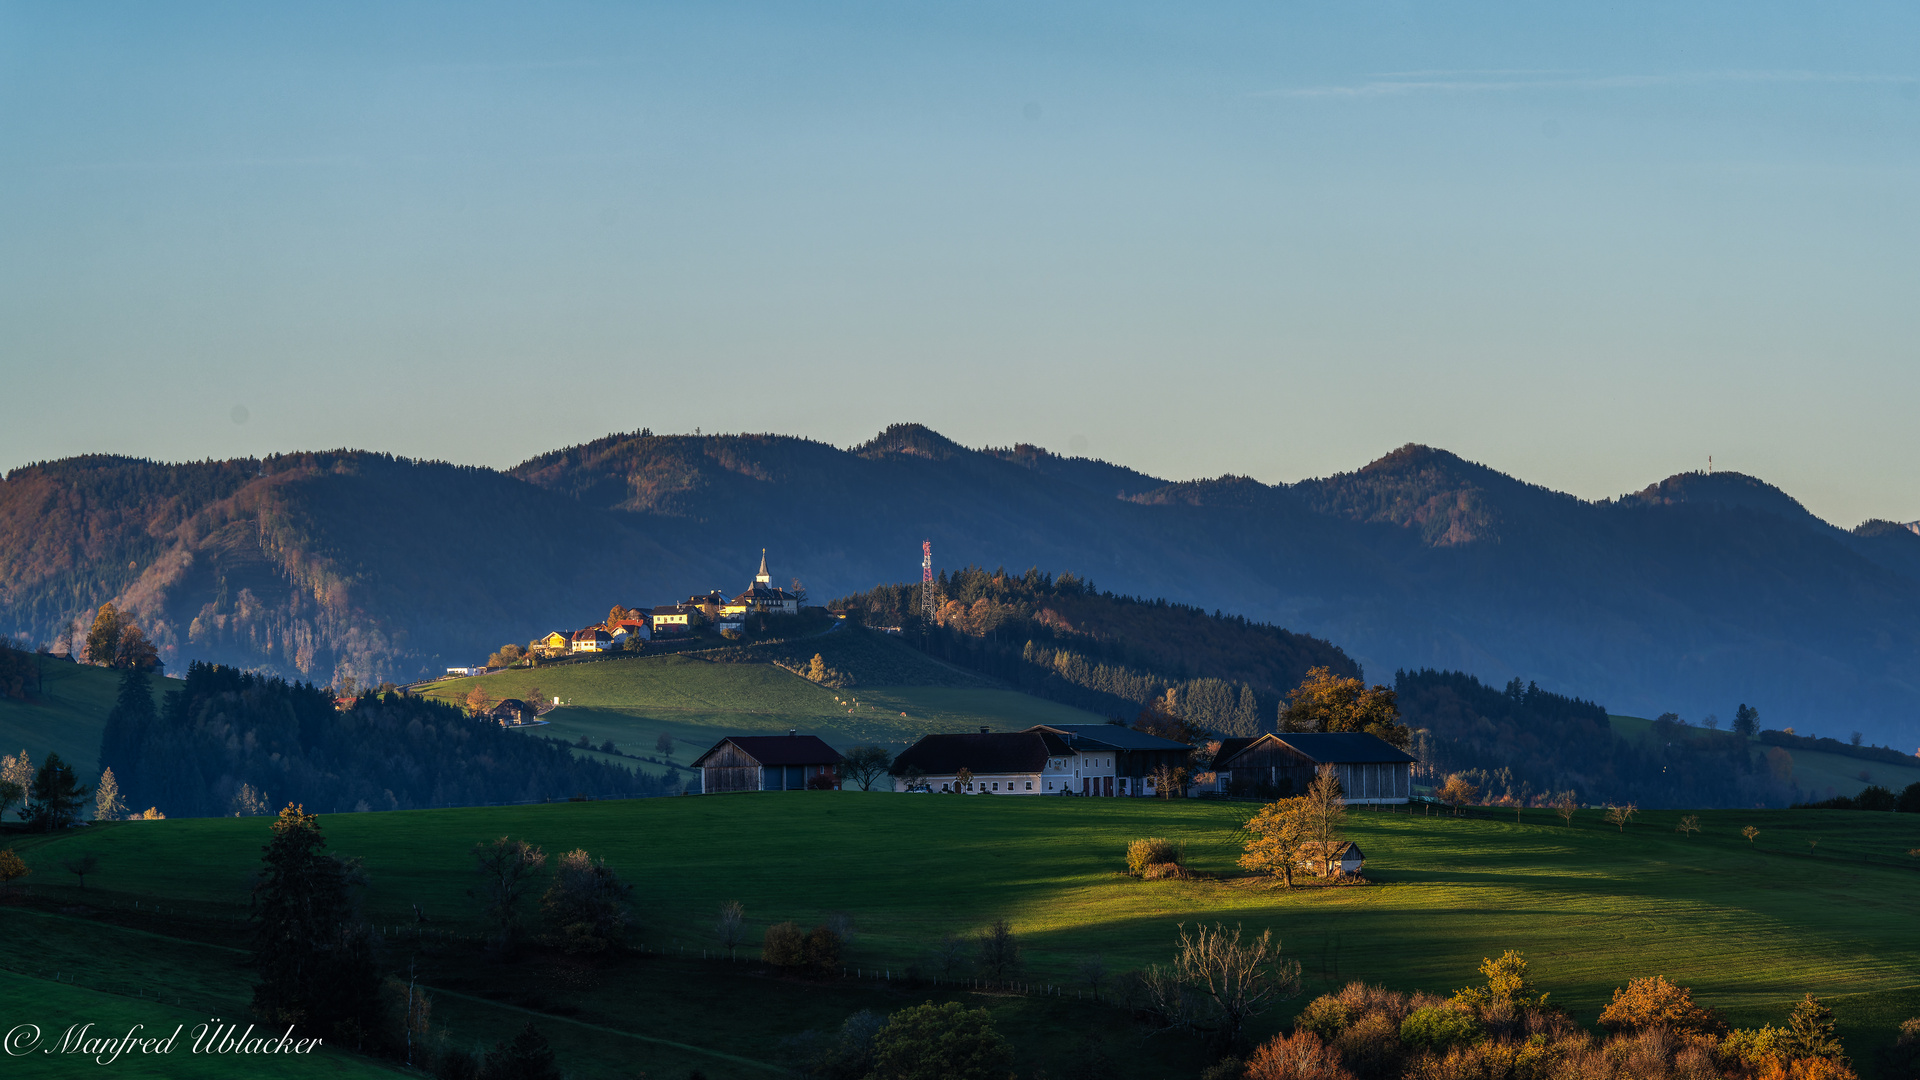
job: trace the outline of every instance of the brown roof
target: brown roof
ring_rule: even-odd
[[[604,629],[597,626],[575,631],[571,636],[571,641],[611,641],[610,637]]]

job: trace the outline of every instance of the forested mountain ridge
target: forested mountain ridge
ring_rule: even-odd
[[[177,466],[92,457],[15,470],[0,487],[0,631],[40,644],[103,601],[120,597],[153,625],[169,664],[202,658],[304,678],[412,678],[543,631],[597,618],[611,602],[651,605],[715,587],[737,592],[766,547],[777,579],[802,578],[816,601],[916,575],[920,541],[932,539],[937,566],[1048,566],[1097,580],[1103,589],[1234,613],[1329,641],[1380,678],[1397,668],[1469,671],[1497,687],[1516,674],[1630,714],[1727,715],[1741,700],[1759,706],[1772,722],[1911,745],[1920,729],[1920,535],[1877,521],[1846,531],[1817,519],[1779,490],[1739,474],[1682,474],[1613,500],[1581,501],[1431,448],[1407,446],[1352,472],[1280,486],[1240,477],[1173,483],[1105,462],[1058,456],[1032,446],[971,450],[918,425],[897,425],[854,449],[781,435],[617,435],[539,456],[505,473],[349,452]]]

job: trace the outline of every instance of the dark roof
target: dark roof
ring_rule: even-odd
[[[692,764],[696,767],[727,743],[731,743],[762,766],[809,765],[836,765],[845,759],[817,736],[791,734],[783,736],[751,736],[723,738]]]
[[[1213,759],[1216,767],[1224,767],[1223,763],[1230,761],[1233,757],[1256,741],[1258,737],[1233,737],[1222,739],[1220,746]]]
[[[492,715],[498,716],[504,714],[518,714],[536,711],[534,707],[521,699],[513,698],[508,698],[501,701],[490,711]]]
[[[1268,739],[1282,743],[1314,762],[1323,764],[1398,763],[1416,761],[1414,757],[1371,734],[1360,732],[1340,732],[1336,733],[1270,733],[1242,748],[1241,752]],[[1232,769],[1231,760],[1223,755],[1216,758],[1216,768]]]
[[[755,584],[746,591],[732,599],[731,603],[741,603],[756,600],[783,601],[798,599],[783,589]]]
[[[599,627],[590,627],[573,632],[570,640],[579,641],[610,640],[610,637],[605,630]]]
[[[652,608],[649,616],[654,618],[681,615],[691,615],[696,609],[688,605],[669,604]]]
[[[1082,746],[1089,744],[1101,747],[1126,750],[1169,750],[1188,751],[1194,749],[1191,745],[1170,740],[1115,724],[1080,724],[1076,725],[1040,725],[1028,730],[1056,732],[1066,737],[1069,745]]]
[[[910,767],[929,775],[951,775],[963,767],[978,775],[1039,772],[1050,758],[1071,752],[1063,739],[1049,732],[1029,730],[1020,732],[989,732],[965,734],[939,734],[926,736],[896,757],[892,769],[896,775]]]

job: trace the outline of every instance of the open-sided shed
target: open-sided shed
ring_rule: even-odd
[[[786,736],[730,736],[722,739],[692,764],[702,770],[703,794],[749,791],[803,790],[810,788],[838,788],[842,756],[820,738],[791,731]]]

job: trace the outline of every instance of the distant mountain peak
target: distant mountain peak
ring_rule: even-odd
[[[1703,472],[1695,471],[1676,474],[1621,499],[1625,503],[1638,503],[1650,505],[1701,504],[1753,509],[1797,521],[1828,525],[1781,489],[1750,475],[1729,471]]]
[[[889,426],[866,443],[854,448],[853,453],[859,456],[871,458],[887,454],[900,454],[936,460],[945,460],[971,452],[966,448],[920,423],[897,423]]]

